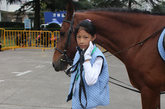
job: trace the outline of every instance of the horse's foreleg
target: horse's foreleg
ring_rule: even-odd
[[[159,91],[157,98],[157,109],[160,109],[160,93]]]
[[[143,109],[160,109],[160,92],[159,91],[155,91],[148,88],[144,88],[141,90],[141,94],[142,104]]]

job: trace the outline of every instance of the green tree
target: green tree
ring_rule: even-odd
[[[21,13],[23,13],[28,10],[32,9],[34,12],[35,19],[34,20],[34,29],[40,29],[40,13],[41,9],[44,11],[42,8],[44,7],[47,10],[54,11],[65,10],[67,2],[70,2],[68,1],[73,2],[70,0],[34,0],[30,1],[24,4],[21,7],[17,12],[18,16]],[[90,6],[90,2],[87,1],[89,0],[81,0],[78,2],[74,2],[74,3],[78,10],[79,9],[86,9],[92,6],[91,4]]]
[[[34,17],[35,15],[34,20],[34,29],[35,29],[39,30],[40,28],[40,11],[41,7],[40,6],[40,0],[34,0],[34,6],[33,4],[34,8]]]
[[[153,6],[152,12],[156,13],[160,13],[165,14],[165,2],[163,0],[161,3]]]
[[[95,7],[122,7],[120,8],[125,7],[129,8],[127,9],[132,9],[132,5],[137,5],[141,6],[141,1],[137,0],[91,0],[92,5]],[[158,2],[161,2],[158,0],[143,0],[147,3],[151,3],[154,7]]]
[[[97,8],[99,7],[100,8],[115,7],[122,7],[126,4],[122,4],[124,3],[119,0],[91,0],[92,5]]]
[[[34,0],[27,2],[22,5],[17,11],[16,14],[17,12],[17,16],[23,13],[23,15],[26,11],[30,10],[34,11],[34,29],[39,30],[40,28],[40,17],[41,3],[42,0]]]
[[[66,8],[66,4],[67,4],[66,0],[48,0],[50,1],[46,0],[45,1],[46,5],[46,9],[50,10],[51,11],[59,11],[67,9]],[[77,2],[73,2],[74,6],[75,9],[78,10],[83,9],[87,9],[92,8],[92,7],[91,3],[87,0],[80,0]]]
[[[87,0],[79,0],[79,2],[73,2],[74,6],[76,10],[84,10],[92,8],[94,8],[91,3]]]
[[[12,4],[17,2],[21,2],[21,0],[7,0],[8,3]],[[1,1],[3,0],[0,0]]]
[[[46,9],[52,11],[66,10],[65,9],[66,5],[66,0],[44,0],[44,2],[46,5]]]
[[[41,8],[47,9],[47,8],[51,10],[54,10],[54,6],[55,7],[58,9],[63,9],[64,11],[64,5],[62,4],[65,4],[66,0],[60,0],[60,3],[59,0],[33,0],[28,2],[27,2],[22,5],[17,11],[17,16],[21,14],[23,14],[27,11],[30,10],[34,11],[34,29],[39,30],[40,28],[40,22],[41,10],[45,11]]]

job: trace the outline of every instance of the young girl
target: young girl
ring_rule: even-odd
[[[101,51],[96,46],[93,42],[96,39],[95,28],[92,23],[91,20],[87,19],[82,21],[81,21],[79,25],[76,27],[75,32],[75,38],[77,42],[77,46],[78,45],[74,60],[73,65],[74,68],[72,68],[71,79],[69,93],[67,100],[68,101],[72,99],[72,109],[96,109],[97,106],[102,105],[108,105],[109,103],[109,87],[108,83],[109,79],[108,66],[105,58]]]

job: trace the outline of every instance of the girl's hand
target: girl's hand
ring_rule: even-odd
[[[85,52],[84,56],[84,60],[90,60],[91,59],[91,55],[93,48],[94,47],[92,42],[90,40],[89,45],[86,51]]]

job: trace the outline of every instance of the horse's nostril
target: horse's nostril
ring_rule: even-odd
[[[52,64],[52,65],[55,71],[59,71],[59,69],[53,61]]]
[[[54,62],[53,64],[52,62],[52,66],[55,68]]]

